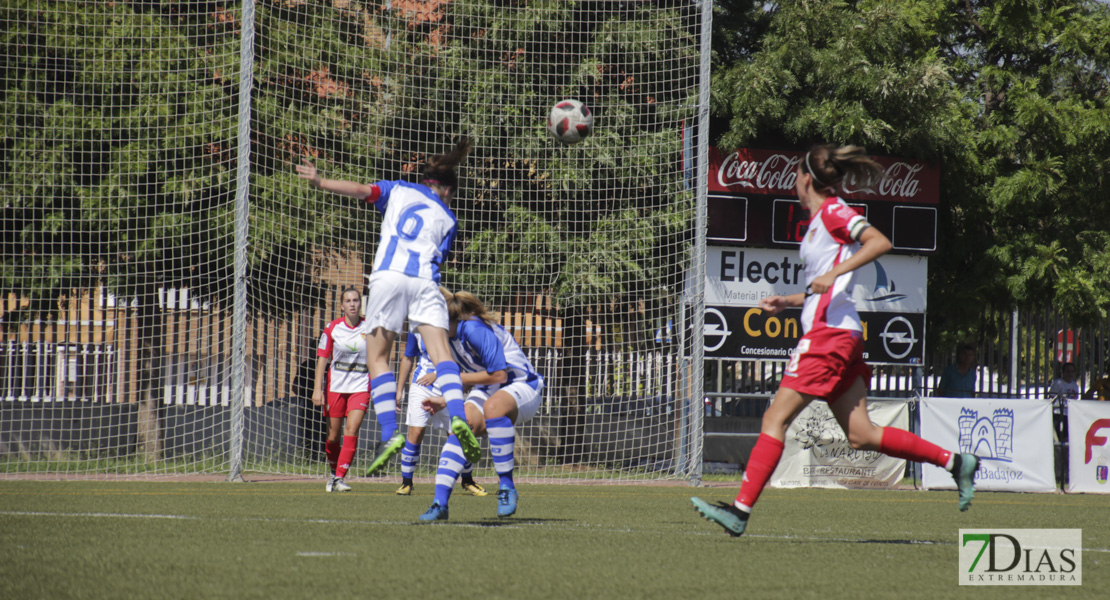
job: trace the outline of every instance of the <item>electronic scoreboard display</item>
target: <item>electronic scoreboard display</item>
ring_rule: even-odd
[[[710,152],[707,236],[710,242],[741,243],[747,246],[770,247],[791,247],[799,244],[808,227],[810,216],[797,200],[794,189],[797,169],[804,156],[803,152],[750,149],[740,149],[726,155],[711,147]],[[886,170],[881,181],[846,181],[845,201],[891,239],[895,253],[912,254],[933,254],[937,249],[937,225],[939,201],[939,170],[918,161],[874,157]]]

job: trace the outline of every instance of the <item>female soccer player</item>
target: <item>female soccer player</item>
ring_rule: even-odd
[[[448,318],[444,299],[439,290],[440,266],[449,251],[457,231],[457,220],[449,205],[458,187],[456,169],[472,147],[469,139],[463,139],[448,153],[427,159],[420,184],[397,181],[381,181],[371,184],[321,178],[314,166],[306,160],[296,167],[299,176],[319,188],[372,203],[383,215],[380,240],[369,281],[368,300],[363,328],[367,349],[367,364],[371,380],[371,397],[382,433],[383,447],[370,466],[367,476],[377,472],[403,447],[405,438],[396,428],[396,380],[387,358],[407,316],[410,330],[419,331],[436,366],[437,377],[451,416],[451,427],[470,462],[475,463],[480,459],[480,446],[465,419],[463,394],[458,366],[452,359],[447,337]]]
[[[344,479],[357,450],[359,430],[370,401],[370,381],[366,364],[366,344],[361,333],[361,293],[352,287],[342,290],[341,305],[344,316],[329,323],[323,331],[318,345],[313,404],[322,408],[329,421],[325,452],[330,468],[330,474],[325,488],[327,492],[352,490]],[[324,378],[330,362],[330,375],[325,396]],[[340,444],[341,431],[343,436]]]
[[[532,418],[540,406],[544,380],[536,371],[511,334],[494,321],[481,300],[467,292],[450,293],[444,290],[450,315],[451,347],[462,368],[483,378],[472,388],[469,400],[482,404],[485,417],[485,431],[490,443],[490,450],[499,480],[497,516],[504,517],[512,516],[517,509],[518,493],[513,482],[515,433],[514,426]],[[435,500],[427,512],[419,517],[423,521],[448,520],[448,503],[455,479],[464,463],[453,435],[443,449],[436,478]],[[435,398],[424,401],[425,406],[431,413],[440,409]]]
[[[401,453],[401,468],[402,482],[396,493],[400,495],[411,495],[414,487],[413,474],[418,463],[426,427],[433,424],[444,429],[449,429],[449,423],[444,419],[433,418],[423,407],[423,401],[433,397],[443,397],[436,382],[435,365],[428,356],[426,348],[419,333],[410,333],[407,338],[405,351],[399,368],[399,380],[403,382],[409,381],[407,396],[408,404],[406,426],[406,440]],[[487,491],[473,479],[473,464],[466,461],[461,472],[461,487],[473,496],[487,496]],[[468,400],[466,407],[468,423],[477,424],[481,427],[472,426],[472,430],[480,434],[479,429],[484,430],[484,419],[479,406]],[[476,374],[463,372],[460,377],[464,386],[472,385],[477,381]],[[442,417],[445,413],[440,413],[437,417]]]
[[[752,508],[783,454],[786,429],[803,408],[816,399],[825,399],[853,449],[878,451],[893,457],[934,464],[952,472],[957,485],[960,511],[967,510],[973,497],[973,479],[980,462],[975,455],[949,452],[902,429],[877,426],[870,421],[865,399],[872,370],[862,359],[863,344],[862,327],[851,296],[854,273],[892,248],[889,239],[854,211],[836,194],[850,174],[858,181],[881,177],[882,167],[866,155],[863,147],[818,145],[805,155],[796,172],[796,191],[800,201],[813,217],[799,249],[805,268],[806,291],[788,296],[772,296],[762,300],[759,307],[772,316],[787,307],[802,307],[803,335],[786,367],[782,383],[763,418],[760,435],[752,452],[735,503],[712,506],[696,496],[690,500],[705,518],[722,526],[730,535],[740,536],[745,530]]]

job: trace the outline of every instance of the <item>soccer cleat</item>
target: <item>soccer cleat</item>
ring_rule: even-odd
[[[448,507],[442,506],[437,502],[432,504],[430,508],[423,514],[419,518],[419,520],[428,522],[433,521],[446,521],[449,517],[449,512]]]
[[[723,527],[730,536],[737,537],[744,533],[750,514],[742,511],[731,504],[720,502],[714,507],[698,497],[691,497],[691,501],[695,509],[706,519]]]
[[[480,444],[466,421],[458,417],[451,418],[451,431],[457,438],[462,448],[466,460],[475,465],[481,459],[481,451]]]
[[[403,481],[400,487],[394,492],[398,495],[407,496],[411,495],[414,487],[412,481]]]
[[[474,496],[487,496],[488,494],[483,487],[473,480],[471,479],[462,481],[460,485],[463,490]]]
[[[344,478],[336,478],[334,482],[334,490],[338,492],[346,492],[351,491],[352,488],[345,482]]]
[[[968,453],[963,453],[956,456],[952,474],[956,482],[958,493],[958,507],[961,512],[967,511],[971,504],[974,494],[974,477],[980,465],[980,460],[976,455]]]
[[[517,507],[518,493],[516,489],[503,488],[498,491],[498,500],[497,517],[508,517],[513,515],[516,511]]]
[[[388,440],[384,444],[366,472],[366,477],[371,477],[385,466],[391,458],[401,450],[405,442],[405,437],[401,432],[397,432]]]
[[[334,491],[335,482],[337,478],[334,473],[329,473],[325,488],[325,491],[330,493],[330,492]]]

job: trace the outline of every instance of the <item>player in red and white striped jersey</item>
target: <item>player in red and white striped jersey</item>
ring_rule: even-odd
[[[848,177],[857,183],[880,180],[883,168],[858,146],[818,145],[806,154],[796,173],[796,191],[801,204],[813,217],[799,249],[805,269],[806,291],[788,296],[772,296],[761,300],[760,309],[772,315],[788,307],[802,307],[803,334],[786,368],[781,385],[764,416],[760,435],[751,453],[735,503],[713,506],[696,497],[690,500],[705,518],[724,527],[734,537],[743,533],[756,500],[781,459],[786,430],[799,412],[815,399],[825,400],[853,448],[880,452],[894,457],[933,464],[951,470],[958,486],[960,511],[967,510],[973,495],[973,480],[980,461],[972,454],[957,454],[939,447],[905,430],[874,425],[868,415],[866,397],[872,370],[863,360],[863,329],[851,295],[855,272],[891,249],[890,241],[836,195]]]
[[[344,316],[328,324],[321,335],[317,351],[317,362],[315,386],[312,400],[314,405],[322,407],[328,420],[328,432],[325,451],[330,468],[326,491],[350,491],[350,487],[344,480],[357,450],[360,428],[371,398],[369,373],[366,362],[366,343],[361,331],[362,318],[360,314],[362,303],[361,293],[354,287],[344,289],[340,300]],[[326,370],[328,375],[326,391],[324,384]],[[342,444],[339,438],[342,431]]]

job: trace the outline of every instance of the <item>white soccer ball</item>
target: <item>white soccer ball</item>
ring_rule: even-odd
[[[552,107],[548,121],[548,129],[555,139],[564,144],[574,144],[580,142],[592,133],[593,123],[593,115],[589,108],[579,101],[574,99],[566,99],[557,103]]]

